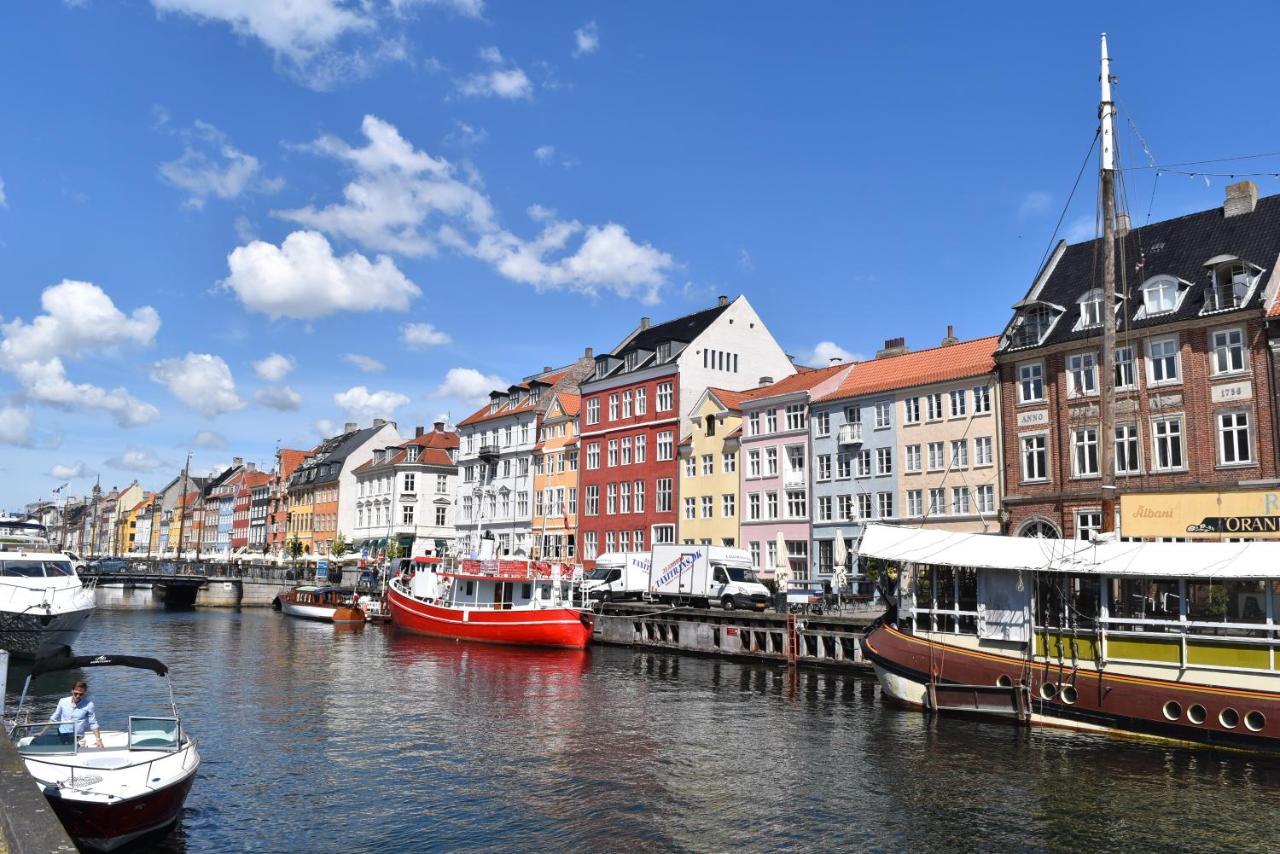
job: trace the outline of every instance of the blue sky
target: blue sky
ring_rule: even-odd
[[[63,482],[160,485],[193,450],[198,471],[244,456],[268,465],[275,446],[307,447],[332,425],[382,414],[409,430],[446,412],[461,419],[491,386],[614,344],[643,315],[664,319],[745,292],[785,348],[803,360],[835,350],[868,355],[888,336],[929,347],[953,324],[963,338],[998,333],[1038,266],[1096,125],[1098,32],[1111,33],[1125,164],[1146,164],[1131,118],[1160,164],[1280,150],[1270,57],[1238,34],[1273,30],[1280,14],[1265,5],[1215,11],[1232,29],[1208,33],[1199,14],[1147,14],[1133,4],[1072,4],[1068,8],[881,4],[537,4],[466,0],[297,0],[292,18],[254,0],[82,0],[8,4],[0,31],[0,233],[0,506],[19,507]],[[1150,169],[1129,176],[1134,224],[1217,206],[1228,179],[1165,174],[1155,188]],[[1092,163],[1064,226],[1074,238],[1091,236],[1095,196]],[[1280,156],[1205,166],[1206,171],[1280,172]],[[1264,195],[1280,189],[1270,176],[1255,178]]]

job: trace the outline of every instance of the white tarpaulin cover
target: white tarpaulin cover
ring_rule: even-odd
[[[1010,537],[986,534],[952,532],[872,523],[866,526],[857,551],[860,556],[886,560],[948,566],[1138,576],[1225,578],[1280,578],[1280,542],[1228,543],[1137,543],[1115,542],[1095,544],[1084,541]]]

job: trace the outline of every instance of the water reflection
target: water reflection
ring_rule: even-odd
[[[375,625],[344,632],[265,611],[101,611],[89,622],[77,651],[149,654],[170,663],[188,730],[200,740],[204,762],[181,829],[157,847],[162,851],[390,851],[473,848],[501,850],[746,849],[1054,850],[1092,848],[1264,850],[1272,847],[1268,816],[1280,790],[1280,763],[1276,759],[954,719],[937,721],[883,704],[868,677],[808,669],[793,678],[785,668],[601,647],[586,651],[531,651],[472,645],[402,634]],[[119,725],[138,682],[117,688],[88,672],[102,716]],[[66,690],[42,678],[36,690],[45,714]],[[8,689],[16,697],[21,671],[13,670]]]

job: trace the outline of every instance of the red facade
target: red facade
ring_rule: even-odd
[[[679,412],[679,378],[674,363],[668,373],[628,381],[624,378],[582,385],[579,487],[579,520],[583,562],[591,567],[597,554],[612,550],[648,550],[655,543],[655,534],[668,537],[665,542],[675,542],[679,482],[677,452],[681,430]],[[644,414],[638,414],[637,392],[643,394]],[[643,461],[638,461],[637,439],[643,439]],[[610,442],[616,443],[614,465],[610,465]],[[616,398],[616,417],[611,418],[610,398]],[[630,416],[625,416],[624,398],[630,396]],[[629,449],[630,463],[624,463],[624,442]],[[637,484],[643,508],[637,513]],[[613,510],[610,514],[610,487],[614,489]],[[666,409],[659,409],[659,401],[671,401]],[[600,420],[590,424],[597,406]],[[591,467],[598,451],[599,464]]]

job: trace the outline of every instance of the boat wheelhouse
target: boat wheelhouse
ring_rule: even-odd
[[[592,613],[574,605],[572,592],[582,579],[580,573],[565,565],[513,560],[465,560],[453,570],[431,562],[418,567],[413,576],[403,574],[390,582],[385,599],[393,624],[409,632],[483,642],[518,645],[582,648],[589,644],[593,628]]]
[[[82,581],[66,553],[58,551],[49,543],[43,526],[0,518],[0,647],[16,656],[35,657],[70,648],[95,608],[94,580]]]
[[[895,607],[863,637],[864,650],[888,696],[913,707],[1011,717],[1027,723],[1142,734],[1227,746],[1280,749],[1280,543],[1170,543],[1092,542],[958,533],[869,524],[858,549],[861,556],[877,561],[883,575],[896,580]]]

